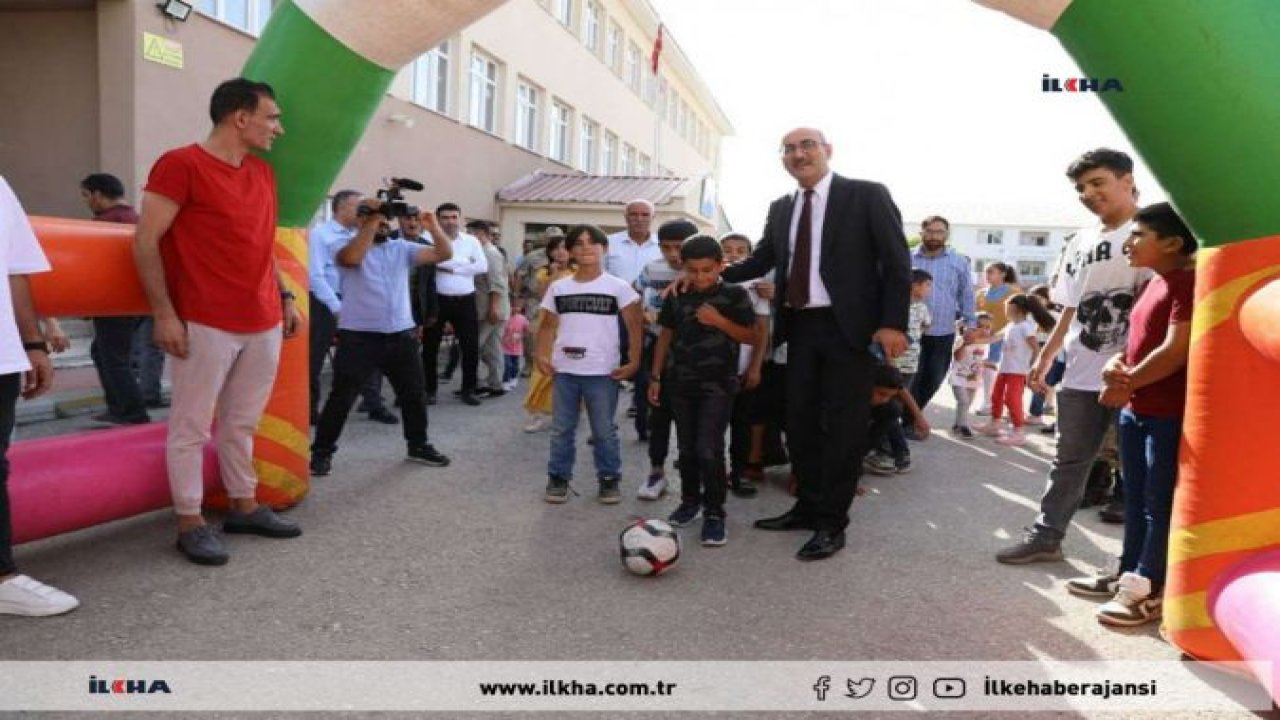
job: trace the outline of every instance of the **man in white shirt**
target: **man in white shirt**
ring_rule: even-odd
[[[626,204],[624,212],[627,229],[608,236],[609,246],[606,261],[606,271],[623,280],[634,287],[642,270],[649,262],[661,259],[661,252],[656,234],[651,230],[654,213],[654,205],[645,199],[637,199]]]
[[[47,272],[50,268],[24,212],[5,179],[0,176],[0,266],[7,281],[8,290],[0,294],[0,613],[32,617],[62,614],[79,606],[78,600],[68,594],[19,573],[12,554],[11,521],[7,484],[9,468],[5,457],[14,427],[17,398],[31,399],[50,389],[53,375],[48,346],[40,332],[27,274]]]
[[[479,331],[475,300],[475,277],[488,272],[488,261],[479,239],[462,231],[462,215],[459,206],[453,203],[444,203],[437,208],[436,214],[442,229],[452,242],[453,254],[451,259],[437,266],[436,285],[440,313],[436,324],[424,331],[424,377],[428,398],[436,396],[438,386],[437,357],[445,323],[451,325],[461,353],[462,386],[458,393],[463,403],[472,406],[481,404],[477,396],[478,338]]]

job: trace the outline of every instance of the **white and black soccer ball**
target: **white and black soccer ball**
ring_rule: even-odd
[[[666,522],[653,519],[641,519],[630,525],[622,531],[619,539],[621,559],[624,566],[632,573],[645,576],[660,575],[675,565],[680,555],[680,542],[676,531]]]

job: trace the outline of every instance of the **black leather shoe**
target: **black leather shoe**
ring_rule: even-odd
[[[845,535],[844,531],[828,530],[817,530],[811,538],[797,553],[797,558],[803,561],[824,559],[833,555],[845,546]]]
[[[783,531],[803,529],[811,530],[815,529],[810,521],[791,510],[781,515],[774,517],[760,519],[754,522],[754,528],[772,531]]]
[[[460,396],[462,403],[463,403],[469,406],[478,406],[482,404],[478,397],[473,393],[462,393]]]
[[[399,424],[399,418],[394,414],[385,408],[378,408],[369,412],[368,416],[370,420],[384,424],[391,425]]]

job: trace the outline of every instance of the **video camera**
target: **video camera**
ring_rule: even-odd
[[[421,211],[417,206],[406,203],[401,192],[405,190],[418,192],[423,190],[424,186],[421,182],[407,178],[393,178],[387,179],[387,186],[376,193],[377,198],[383,202],[375,209],[362,205],[358,208],[358,214],[363,217],[376,212],[389,219],[403,217],[417,217]]]

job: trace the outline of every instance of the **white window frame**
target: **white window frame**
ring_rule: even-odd
[[[618,73],[619,69],[622,52],[623,35],[621,27],[615,22],[610,21],[608,25],[605,44],[604,62],[614,73]]]
[[[638,94],[641,90],[641,86],[642,70],[640,58],[640,50],[638,45],[632,41],[628,41],[624,59],[624,79],[628,87],[634,92]]]
[[[1003,245],[1003,230],[999,229],[981,229],[977,231],[978,240],[978,244],[984,246]]]
[[[1047,260],[1032,260],[1018,260],[1016,263],[1017,271],[1020,277],[1045,277],[1049,269]],[[1040,270],[1037,272],[1032,272],[1026,268],[1033,266]]]
[[[477,49],[473,48],[468,71],[468,124],[492,134],[498,132],[499,104],[499,65],[496,59]]]
[[[623,176],[630,176],[635,175],[636,153],[636,149],[628,143],[623,142],[620,160],[619,174]]]
[[[229,19],[227,11],[229,3],[237,0],[204,0],[193,3],[197,11],[220,22],[255,36],[260,36],[273,9],[272,0],[244,0],[246,25],[237,24]]]
[[[591,175],[594,170],[594,163],[597,157],[597,144],[599,140],[599,124],[591,120],[584,115],[579,125],[578,168]]]
[[[559,23],[568,28],[573,28],[573,20],[574,0],[551,0],[551,10],[553,15]]]
[[[541,101],[542,93],[541,89],[522,79],[517,84],[516,103],[515,144],[528,150],[537,152],[539,137],[539,119],[541,115]]]
[[[640,153],[637,159],[636,170],[636,174],[640,176],[649,176],[652,169],[652,164],[648,154]]]
[[[444,114],[448,113],[451,59],[450,54],[450,41],[446,40],[436,47],[414,60],[412,74],[412,96],[414,103],[431,110]]]
[[[613,174],[616,154],[617,154],[618,140],[617,135],[609,131],[605,131],[604,138],[601,148],[599,171],[600,175],[608,176]]]
[[[573,113],[572,108],[559,100],[552,100],[550,112],[548,156],[552,159],[565,164],[571,164],[571,132]]]
[[[598,52],[600,45],[600,29],[602,24],[603,8],[597,0],[586,0],[582,14],[582,41],[585,47],[594,54]]]
[[[1019,245],[1026,247],[1033,247],[1048,248],[1050,239],[1050,233],[1046,231],[1021,231],[1019,235]]]

